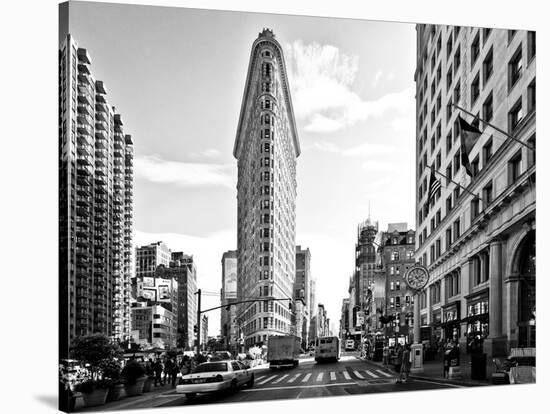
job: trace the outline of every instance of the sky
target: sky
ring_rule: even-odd
[[[199,288],[218,293],[221,286],[221,259],[223,252],[237,248],[237,162],[232,153],[252,44],[263,28],[271,28],[283,48],[302,153],[297,160],[297,181],[296,244],[310,249],[312,275],[317,281],[317,301],[324,304],[336,332],[343,298],[348,297],[349,278],[353,272],[358,224],[370,215],[384,231],[388,223],[407,222],[414,229],[415,119],[414,81],[416,36],[414,24],[343,19],[84,2],[70,2],[69,30],[80,46],[87,49],[92,59],[91,72],[106,85],[108,101],[123,115],[125,133],[132,135],[135,149],[134,218],[135,229],[134,242],[138,246],[162,240],[173,250],[195,255]],[[209,335],[219,335],[219,311],[209,312]],[[218,306],[219,296],[203,296],[203,308]]]

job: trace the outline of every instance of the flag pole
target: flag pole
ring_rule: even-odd
[[[480,200],[482,200],[480,197],[457,182],[449,178],[444,174],[440,172],[434,168],[433,171],[439,175],[445,178],[452,183],[456,184],[458,186],[464,190],[466,192],[470,194],[476,198]]]
[[[489,126],[511,139],[523,145],[533,151],[536,151],[535,147],[532,146],[518,139],[492,124],[484,120],[478,116],[457,105],[453,103],[451,103],[451,105],[464,112],[470,115],[476,119]]]

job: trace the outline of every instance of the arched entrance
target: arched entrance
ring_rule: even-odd
[[[518,296],[518,347],[535,347],[536,331],[536,254],[535,230],[531,230],[526,236],[520,247],[517,260],[519,277]]]

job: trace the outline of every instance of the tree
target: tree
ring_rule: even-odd
[[[71,347],[71,354],[73,358],[90,364],[90,370],[94,373],[99,369],[102,362],[106,360],[111,360],[119,357],[122,355],[122,351],[118,344],[113,343],[106,335],[100,334],[94,334],[75,338]]]

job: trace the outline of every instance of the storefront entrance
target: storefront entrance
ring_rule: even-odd
[[[520,252],[519,263],[519,287],[518,310],[518,347],[535,347],[536,333],[536,254],[535,232],[533,229],[526,237]]]

